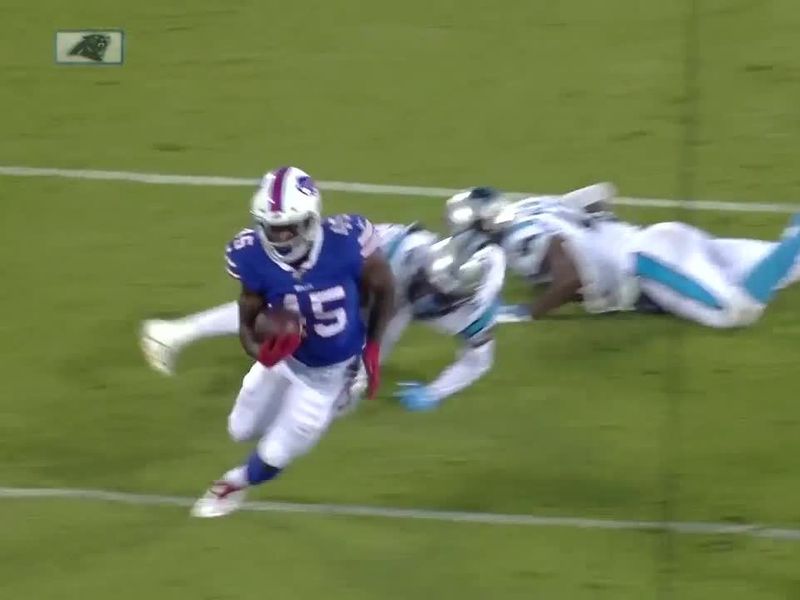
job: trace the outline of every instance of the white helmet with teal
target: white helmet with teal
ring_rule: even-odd
[[[439,241],[431,246],[424,267],[425,278],[435,290],[447,296],[461,298],[465,298],[474,294],[482,284],[484,277],[485,266],[480,260],[475,258],[468,250],[460,236],[452,236]]]
[[[498,233],[513,221],[513,209],[510,202],[503,194],[491,187],[475,187],[456,194],[446,201],[445,217],[451,233],[455,234],[469,230],[476,230],[490,234]]]

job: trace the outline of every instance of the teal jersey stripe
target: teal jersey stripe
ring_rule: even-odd
[[[466,328],[459,332],[459,336],[468,339],[473,337],[492,325],[500,308],[500,304],[499,300],[495,300],[481,315]]]
[[[391,263],[398,251],[402,243],[409,235],[411,230],[411,226],[407,226],[404,230],[395,237],[388,246],[386,253],[386,260]]]

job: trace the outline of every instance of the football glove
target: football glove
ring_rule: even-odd
[[[261,344],[257,361],[267,367],[272,367],[294,353],[300,345],[302,339],[300,333],[288,333],[283,335],[272,337],[266,340]]]
[[[431,393],[426,386],[418,382],[399,382],[399,388],[394,394],[408,411],[429,411],[434,409],[438,406],[439,402]]]
[[[378,342],[374,341],[367,341],[362,354],[363,363],[368,377],[367,395],[370,399],[374,398],[376,392],[380,384],[380,346]]]

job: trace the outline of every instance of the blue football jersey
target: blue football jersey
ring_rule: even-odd
[[[360,313],[360,281],[364,260],[376,249],[378,241],[373,225],[366,219],[357,215],[337,215],[323,221],[321,232],[302,268],[297,270],[272,259],[265,251],[255,231],[246,229],[239,233],[226,248],[226,269],[231,276],[240,280],[245,288],[261,295],[270,306],[283,306],[300,314],[305,323],[306,336],[293,357],[310,367],[321,367],[345,361],[360,353],[365,341],[365,326]]]

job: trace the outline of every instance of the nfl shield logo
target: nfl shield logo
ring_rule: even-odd
[[[55,43],[55,53],[56,63],[61,64],[118,65],[122,65],[124,58],[124,32],[120,30],[62,30],[56,32]]]

